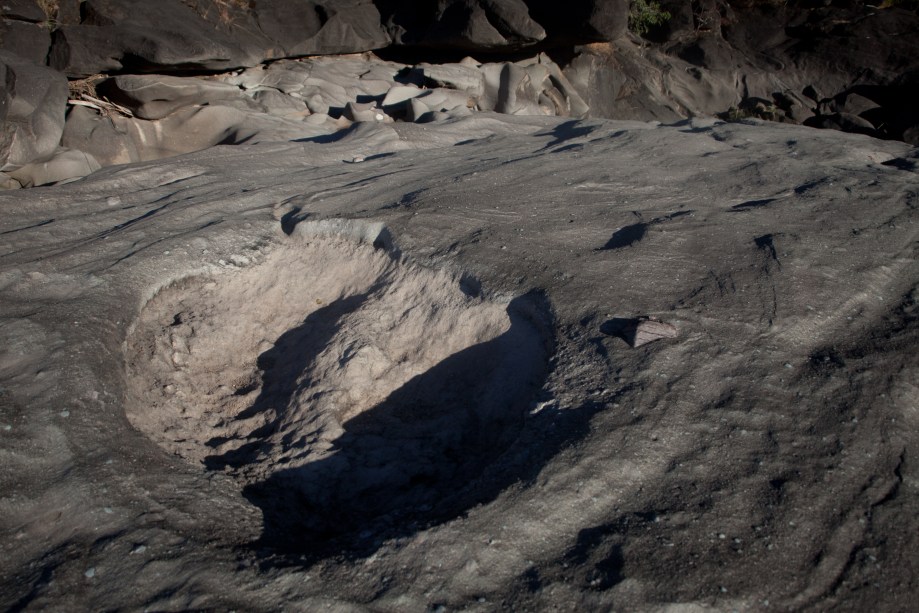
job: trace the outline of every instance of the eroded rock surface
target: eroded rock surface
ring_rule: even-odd
[[[505,605],[518,610],[686,607],[908,610],[916,577],[916,421],[917,327],[916,153],[908,144],[792,125],[695,120],[671,125],[480,113],[430,124],[360,122],[330,138],[221,147],[169,159],[110,167],[66,185],[0,195],[0,429],[4,467],[0,474],[0,607],[34,609],[282,609],[289,606],[417,610]]]
[[[849,4],[829,8],[801,3],[784,4],[664,1],[670,19],[636,25],[627,3],[579,0],[562,5],[538,0],[455,0],[412,4],[365,0],[342,2],[279,0],[254,3],[237,0],[169,0],[160,4],[130,0],[66,0],[40,8],[34,0],[21,0],[4,7],[0,22],[0,46],[24,62],[52,65],[71,78],[71,105],[85,108],[67,114],[73,124],[64,133],[52,123],[33,124],[34,140],[81,152],[91,161],[84,169],[181,153],[219,144],[271,139],[286,129],[292,139],[317,136],[348,128],[354,122],[392,121],[437,122],[484,110],[502,113],[670,121],[699,116],[716,116],[735,121],[753,118],[847,131],[916,144],[919,124],[915,109],[919,17],[910,9]],[[4,186],[39,185],[55,177],[67,178],[81,166],[66,162],[58,172],[29,174],[59,154],[43,145],[19,161],[19,179],[4,177]],[[338,68],[310,56],[362,52],[364,56],[338,57]],[[60,105],[59,97],[51,97],[45,106]]]
[[[9,53],[0,51],[0,137],[0,173],[15,170],[31,162],[41,160],[52,155],[57,148],[64,128],[64,111],[68,93],[66,79],[52,70],[38,66]]]

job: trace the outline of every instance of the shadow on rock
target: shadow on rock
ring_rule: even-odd
[[[226,467],[238,467],[252,462],[261,453],[271,447],[266,438],[276,430],[284,415],[284,411],[297,391],[308,385],[310,381],[300,381],[299,377],[313,362],[339,330],[339,323],[342,318],[359,308],[367,300],[369,293],[363,293],[338,300],[313,312],[299,325],[281,335],[272,348],[258,356],[257,365],[262,374],[261,390],[253,405],[235,417],[242,420],[261,414],[271,415],[269,421],[248,435],[249,442],[234,450],[219,456],[208,456],[205,460],[206,468],[213,470],[222,470]],[[207,445],[216,448],[228,441],[224,438],[216,438],[208,441]],[[252,388],[241,388],[235,393],[242,395],[249,392]]]
[[[269,564],[303,564],[336,554],[354,557],[369,555],[385,540],[410,535],[422,529],[458,517],[473,506],[490,501],[511,484],[533,480],[545,464],[568,442],[584,435],[595,407],[558,412],[547,409],[528,417],[546,379],[552,350],[548,307],[543,298],[530,296],[516,300],[508,309],[511,325],[503,335],[454,354],[392,392],[382,403],[343,423],[344,433],[335,440],[329,454],[299,466],[282,469],[243,489],[244,496],[264,512],[263,534],[255,546]]]
[[[548,149],[567,142],[568,141],[589,135],[595,130],[596,126],[592,125],[587,125],[579,120],[573,120],[559,124],[549,131],[544,133],[537,134],[537,136],[550,136],[554,139],[546,144],[542,149]]]

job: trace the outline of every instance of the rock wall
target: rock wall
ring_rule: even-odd
[[[815,6],[807,2],[784,3],[665,0],[660,5],[671,17],[636,34],[629,30],[629,1],[573,0],[563,4],[546,0],[431,0],[409,4],[392,0],[60,0],[8,0],[0,9],[0,170],[5,187],[38,185],[82,176],[100,166],[153,159],[222,144],[324,136],[360,121],[437,121],[476,111],[662,121],[717,115],[730,120],[752,117],[855,132],[919,144],[919,115],[913,102],[919,86],[919,14],[898,8],[879,9],[852,2]],[[330,63],[315,56],[366,54]]]

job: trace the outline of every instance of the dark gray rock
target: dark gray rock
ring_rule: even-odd
[[[81,5],[80,24],[65,24],[55,31],[49,65],[74,78],[107,71],[170,72],[201,70],[217,71],[257,65],[265,60],[297,55],[361,52],[385,46],[389,41],[379,22],[379,14],[370,0],[266,0],[254,3],[237,0],[196,0],[191,7],[181,0],[87,0]]]
[[[520,49],[542,41],[547,36],[542,26],[530,17],[527,5],[523,0],[442,0],[411,4],[396,0],[381,0],[378,4],[388,31],[394,42],[399,45],[469,52],[484,51],[506,51]]]
[[[419,83],[429,87],[442,87],[464,91],[477,98],[484,94],[484,76],[477,64],[470,62],[465,64],[461,63],[453,64],[434,64],[422,63],[413,69],[413,74],[417,75]]]
[[[134,140],[119,120],[114,120],[91,109],[80,106],[73,106],[68,109],[66,122],[61,143],[63,147],[81,150],[93,156],[102,167],[139,161],[143,158]]]
[[[786,32],[789,40],[781,46],[771,50],[785,66],[794,66],[797,71],[812,74],[820,81],[823,91],[841,91],[843,86],[826,87],[833,81],[834,75],[850,83],[857,78],[863,82],[888,83],[907,70],[919,68],[916,33],[919,29],[919,14],[908,10],[893,7],[879,10],[860,5],[840,6],[835,4],[831,6],[802,10],[787,23]],[[748,15],[746,20],[752,24],[758,24],[756,15]]]
[[[875,129],[873,124],[867,120],[857,116],[846,113],[835,113],[828,115],[819,115],[806,121],[803,125],[827,129],[834,129],[846,132],[864,134],[877,137],[883,136]]]
[[[106,80],[97,86],[98,92],[110,100],[131,110],[135,116],[151,120],[165,117],[179,108],[243,98],[243,94],[239,87],[217,81],[191,77],[180,77],[164,75],[119,75]]]
[[[390,43],[389,37],[381,27],[380,13],[370,0],[345,0],[318,2],[306,0],[261,0],[254,8],[257,24],[262,33],[277,44],[281,56],[288,57],[322,54],[352,53],[385,47]]]
[[[307,117],[275,116],[260,112],[253,112],[251,108],[240,109],[218,104],[180,108],[159,120],[148,120],[76,106],[69,110],[62,145],[88,154],[102,166],[152,160],[197,151],[218,145],[251,144],[263,141],[285,141],[327,134],[336,128],[327,116],[317,117],[318,121],[312,121],[314,116]]]
[[[32,22],[2,19],[0,23],[0,49],[12,53],[37,64],[44,65],[47,59],[51,41],[50,30],[46,27]]]
[[[35,0],[4,0],[0,5],[0,14],[4,19],[28,21],[29,22],[43,22],[49,18]]]
[[[919,147],[919,123],[904,130],[902,137],[904,141],[913,146]]]
[[[81,21],[81,8],[83,5],[83,0],[57,0],[57,10],[53,20],[59,25],[78,25]]]
[[[540,54],[535,58],[512,63],[490,63],[480,66],[484,76],[484,92],[475,105],[480,110],[492,110],[499,113],[515,115],[548,115],[585,117],[589,109],[577,90],[554,62],[544,54]],[[438,108],[423,98],[421,99],[435,110],[448,110],[456,105],[452,103]]]
[[[61,148],[54,152],[48,159],[32,162],[7,173],[23,187],[29,187],[54,184],[83,177],[101,168],[100,164],[90,155],[82,151]]]
[[[165,68],[169,71],[195,69],[220,70],[258,63],[265,55],[259,52],[274,46],[271,42],[257,32],[248,31],[248,38],[238,35],[243,24],[232,21],[236,15],[228,16],[224,25],[215,14],[197,12],[179,0],[160,0],[156,3],[133,0],[85,0],[82,11],[83,19],[80,25],[64,25],[54,32],[49,65],[73,78],[109,71],[131,70],[138,72],[147,72]]]
[[[549,43],[553,45],[574,45],[595,42],[607,42],[616,40],[625,34],[628,26],[629,0],[569,0],[565,2],[558,2],[554,0],[526,0],[531,16],[546,29]]]
[[[627,31],[629,0],[571,0],[562,4],[551,0],[431,0],[409,3],[398,0],[378,0],[383,19],[390,34],[397,45],[430,48],[448,51],[479,52],[513,51],[540,44],[555,47],[617,40]]]
[[[278,116],[292,118],[302,118],[310,115],[310,111],[307,105],[304,101],[284,94],[279,91],[273,89],[257,90],[252,96],[252,100],[267,113]]]
[[[687,41],[683,41],[669,48],[668,53],[696,66],[711,70],[735,69],[743,66],[744,60],[735,48],[718,34],[708,33]]]
[[[800,124],[814,116],[814,112],[812,108],[812,103],[804,97],[800,96],[789,90],[784,92],[777,92],[773,93],[773,98],[777,107],[782,110],[786,119],[794,123]]]
[[[565,67],[564,74],[590,107],[590,115],[596,117],[645,121],[654,120],[669,122],[685,118],[687,113],[711,115],[724,110],[735,104],[740,99],[731,81],[711,72],[664,55],[653,49],[642,49],[624,40],[614,45],[596,45],[579,49],[580,53]]]
[[[63,132],[65,108],[68,95],[68,83],[61,74],[0,50],[0,109],[0,166],[0,171],[7,171],[49,156],[55,152]]]
[[[878,108],[880,105],[876,102],[864,96],[850,90],[838,94],[831,99],[821,102],[817,109],[820,114],[829,115],[836,113],[845,113],[859,116],[868,111]]]
[[[816,103],[819,103],[824,100],[824,97],[815,86],[811,84],[803,88],[802,93],[803,95],[811,100]]]

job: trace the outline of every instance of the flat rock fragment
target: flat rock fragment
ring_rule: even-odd
[[[601,331],[609,335],[616,336],[622,339],[632,347],[636,348],[654,341],[669,338],[676,338],[679,334],[677,328],[671,324],[662,321],[654,317],[643,316],[635,318],[614,318],[604,323],[601,327]]]

